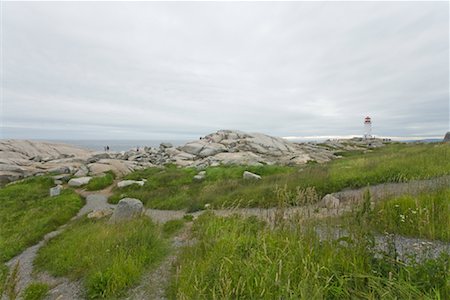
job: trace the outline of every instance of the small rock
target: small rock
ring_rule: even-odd
[[[146,183],[145,182],[144,180],[140,181],[130,180],[123,180],[125,181],[121,181],[117,183],[117,187],[121,188],[131,185],[136,184],[140,186],[142,186]]]
[[[261,178],[261,176],[247,171],[244,171],[243,175],[243,179],[248,180],[260,180]]]
[[[328,208],[338,208],[340,204],[340,200],[331,194],[328,194],[324,196],[320,202],[320,206]]]
[[[60,195],[62,187],[59,185],[55,186],[57,187],[50,188],[49,193],[51,198],[52,197]]]
[[[58,175],[51,177],[55,180],[66,181],[70,180],[71,176],[71,174],[60,174],[62,175]]]
[[[55,185],[61,185],[64,183],[60,180],[55,179],[54,182]]]
[[[114,223],[129,220],[133,218],[141,216],[143,214],[144,208],[142,203],[140,200],[131,198],[125,198],[121,200],[120,200],[112,215],[110,219],[110,222]]]
[[[68,185],[74,187],[78,187],[89,183],[89,181],[93,178],[91,177],[82,177],[78,178],[72,178],[68,183]]]
[[[192,178],[196,181],[203,181],[205,179],[205,175],[197,174],[199,175],[196,175]]]
[[[92,219],[98,219],[111,215],[113,212],[113,210],[109,208],[104,208],[106,209],[97,209],[91,212],[87,215],[87,218]]]

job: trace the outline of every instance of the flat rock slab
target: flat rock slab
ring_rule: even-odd
[[[92,177],[81,177],[77,178],[72,178],[68,183],[68,185],[74,187],[79,187],[88,184]]]
[[[134,218],[138,217],[142,215],[144,211],[144,207],[141,201],[137,199],[131,198],[125,198],[120,200],[113,213],[110,219],[110,223],[115,223],[130,220]]]

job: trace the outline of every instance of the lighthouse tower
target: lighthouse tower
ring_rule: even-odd
[[[364,139],[368,139],[372,138],[372,124],[371,119],[368,115],[364,120]]]

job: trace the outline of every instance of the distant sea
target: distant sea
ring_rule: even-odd
[[[50,142],[58,142],[76,146],[86,149],[97,151],[103,151],[105,147],[109,145],[110,151],[126,151],[131,149],[142,148],[146,146],[149,147],[159,147],[160,143],[165,142],[171,143],[174,146],[180,146],[190,141],[191,140],[53,140]]]

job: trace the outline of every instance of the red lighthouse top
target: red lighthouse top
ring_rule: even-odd
[[[371,123],[371,119],[368,115],[366,118],[365,116],[365,122],[363,123]]]

